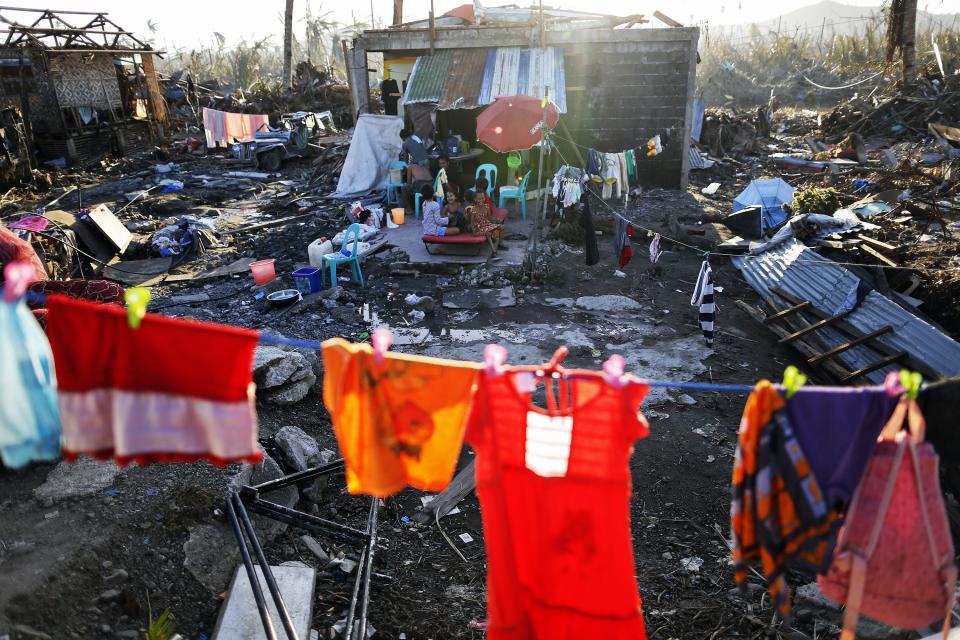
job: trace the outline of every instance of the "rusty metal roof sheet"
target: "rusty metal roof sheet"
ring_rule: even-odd
[[[889,325],[895,330],[875,339],[894,349],[905,351],[944,377],[960,375],[960,344],[930,324],[876,291],[871,291],[857,304],[855,295],[860,279],[841,265],[819,255],[796,240],[792,239],[759,255],[733,258],[733,262],[750,285],[763,297],[772,295],[772,287],[777,286],[799,298],[806,300],[825,313],[832,315],[853,308],[845,320],[865,334]],[[863,346],[857,346],[835,357],[852,371],[870,365],[878,357]],[[850,340],[831,327],[825,327],[817,332],[832,349]],[[882,382],[887,372],[897,367],[888,367],[867,375],[868,380]]]
[[[488,56],[488,49],[482,48],[453,50],[448,74],[438,106],[439,110],[460,109],[470,109],[475,108],[483,104],[480,100],[481,87]]]
[[[450,66],[451,50],[443,50],[431,55],[421,56],[417,59],[408,82],[406,92],[403,100],[404,104],[439,102],[448,74],[448,70]]]

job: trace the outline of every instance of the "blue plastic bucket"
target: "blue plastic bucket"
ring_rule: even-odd
[[[315,293],[321,291],[321,268],[307,267],[294,271],[292,275],[296,288],[303,294]]]

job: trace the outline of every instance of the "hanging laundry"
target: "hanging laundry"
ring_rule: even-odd
[[[635,152],[631,149],[624,152],[627,174],[627,183],[630,188],[638,184],[638,180],[636,162]]]
[[[691,306],[699,306],[699,324],[704,336],[706,345],[712,348],[714,339],[714,324],[716,309],[714,294],[714,286],[711,267],[708,260],[704,260],[702,264],[691,300]]]
[[[207,148],[227,147],[236,140],[248,140],[255,137],[256,132],[269,125],[269,116],[260,114],[245,114],[225,112],[204,107],[202,111]]]
[[[606,200],[612,197],[621,197],[621,190],[619,158],[617,154],[609,154],[603,154],[606,164],[602,176],[604,180],[603,185],[602,198]]]
[[[588,267],[599,263],[599,250],[590,207],[590,202],[588,193],[584,192],[581,199],[581,224],[584,230],[585,242],[585,262]]]
[[[956,596],[957,570],[951,534],[939,481],[938,458],[930,445],[923,442],[924,418],[916,402],[905,398],[900,402],[883,431],[854,497],[829,571],[818,577],[817,584],[827,597],[846,605],[841,640],[854,640],[858,617],[862,613],[889,625],[911,629],[923,629],[943,619],[943,639],[948,638]],[[905,418],[909,420],[909,435],[901,431]]]
[[[408,486],[434,492],[444,489],[451,480],[461,448],[466,421],[480,366],[476,364],[393,353],[386,353],[381,364],[376,363],[372,347],[335,338],[324,342],[322,348],[325,371],[323,395],[325,404],[330,413],[340,450],[346,462],[347,489],[352,494],[361,493],[386,498]]]
[[[732,553],[737,584],[746,587],[748,565],[757,563],[761,566],[775,608],[784,619],[789,618],[790,606],[788,589],[784,576],[788,568],[820,573],[828,568],[840,521],[839,513],[830,510],[789,419],[783,411],[784,400],[769,381],[758,382],[746,404],[740,426],[733,473],[731,511]]]
[[[662,254],[660,247],[661,237],[659,233],[655,233],[651,242],[649,249],[650,263],[656,265]]]
[[[881,431],[897,405],[898,398],[892,397],[879,388],[855,388],[801,387],[789,400],[784,411],[793,427],[800,445],[804,451],[819,485],[831,507],[842,511],[846,509],[861,478]]]
[[[648,424],[638,410],[649,388],[639,383],[614,388],[599,372],[560,372],[557,393],[547,388],[547,409],[534,406],[531,397],[537,378],[531,368],[507,368],[498,374],[482,373],[467,435],[476,452],[476,481],[487,553],[487,640],[570,640],[589,637],[610,640],[645,640],[646,634],[636,579],[630,530],[630,458],[635,440],[648,436]]]
[[[4,345],[0,351],[0,460],[7,468],[19,468],[31,462],[51,461],[59,458],[61,425],[57,401],[53,356],[46,337],[22,298],[13,302],[6,302],[0,295],[0,340]]]
[[[629,263],[633,255],[633,250],[631,240],[633,233],[633,227],[628,221],[618,216],[616,219],[616,231],[615,235],[616,253],[618,260],[618,265],[621,270]]]
[[[119,465],[206,460],[221,466],[238,461],[257,463],[264,456],[258,445],[252,365],[258,334],[250,330],[146,314],[137,330],[129,328],[127,311],[117,306],[96,304],[55,295],[48,297],[48,333],[55,360],[59,386],[59,402],[63,425],[63,454],[69,461],[81,454],[102,458],[113,456]]]

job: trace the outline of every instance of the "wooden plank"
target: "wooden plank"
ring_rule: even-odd
[[[925,363],[908,354],[906,363],[910,368],[919,372],[927,378],[932,379],[938,379],[942,376],[931,368]],[[864,332],[858,329],[844,320],[835,322],[834,327],[853,338],[859,338],[865,336]],[[874,341],[868,347],[882,354],[891,356],[900,352],[888,346],[879,341]],[[770,289],[785,300],[793,304],[798,304],[801,300],[779,287],[774,286]],[[829,317],[826,313],[811,305],[809,312],[822,319]]]
[[[874,248],[891,253],[896,253],[900,248],[861,234],[857,236],[859,240],[868,244]]]
[[[799,304],[788,308],[773,315],[769,316],[764,320],[764,324],[775,322],[787,316],[798,312],[810,306],[812,304],[808,301],[804,301]]]
[[[899,267],[899,265],[874,249],[870,246],[866,244],[859,245],[860,250],[872,256],[881,262],[892,267]]]
[[[850,374],[849,371],[845,369],[838,363],[828,360],[822,365],[822,369],[836,379],[840,379]],[[747,304],[740,300],[735,300],[736,304],[756,321],[762,324],[766,316],[761,309]],[[791,346],[806,357],[813,357],[820,354],[815,348],[804,340],[796,340]],[[775,325],[766,325],[776,335],[781,337],[789,333],[788,329]]]
[[[851,312],[848,311],[819,321],[780,340],[779,343],[784,344],[823,328],[843,318]]]
[[[891,332],[892,328],[887,326],[850,341],[827,352],[808,360],[808,363],[814,365],[818,364],[822,361],[844,352],[854,347],[869,341],[881,335]]]
[[[860,369],[853,372],[840,382],[846,383],[877,370],[896,363],[907,357],[907,353],[902,351],[891,355]]]

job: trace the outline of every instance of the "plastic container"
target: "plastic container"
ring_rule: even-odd
[[[294,271],[292,275],[296,289],[303,294],[315,293],[321,291],[321,269],[314,267],[306,267]]]
[[[308,254],[309,262],[312,267],[323,268],[322,256],[333,252],[333,245],[331,241],[323,237],[312,242],[308,247]]]
[[[398,225],[402,225],[404,222],[405,210],[401,207],[399,208],[393,208],[391,211],[391,217],[394,224]]]
[[[276,280],[275,263],[275,259],[269,259],[251,263],[250,267],[254,280],[257,285],[263,285]]]
[[[391,184],[400,185],[404,183],[403,176],[403,168],[394,168],[389,170],[389,180]]]

